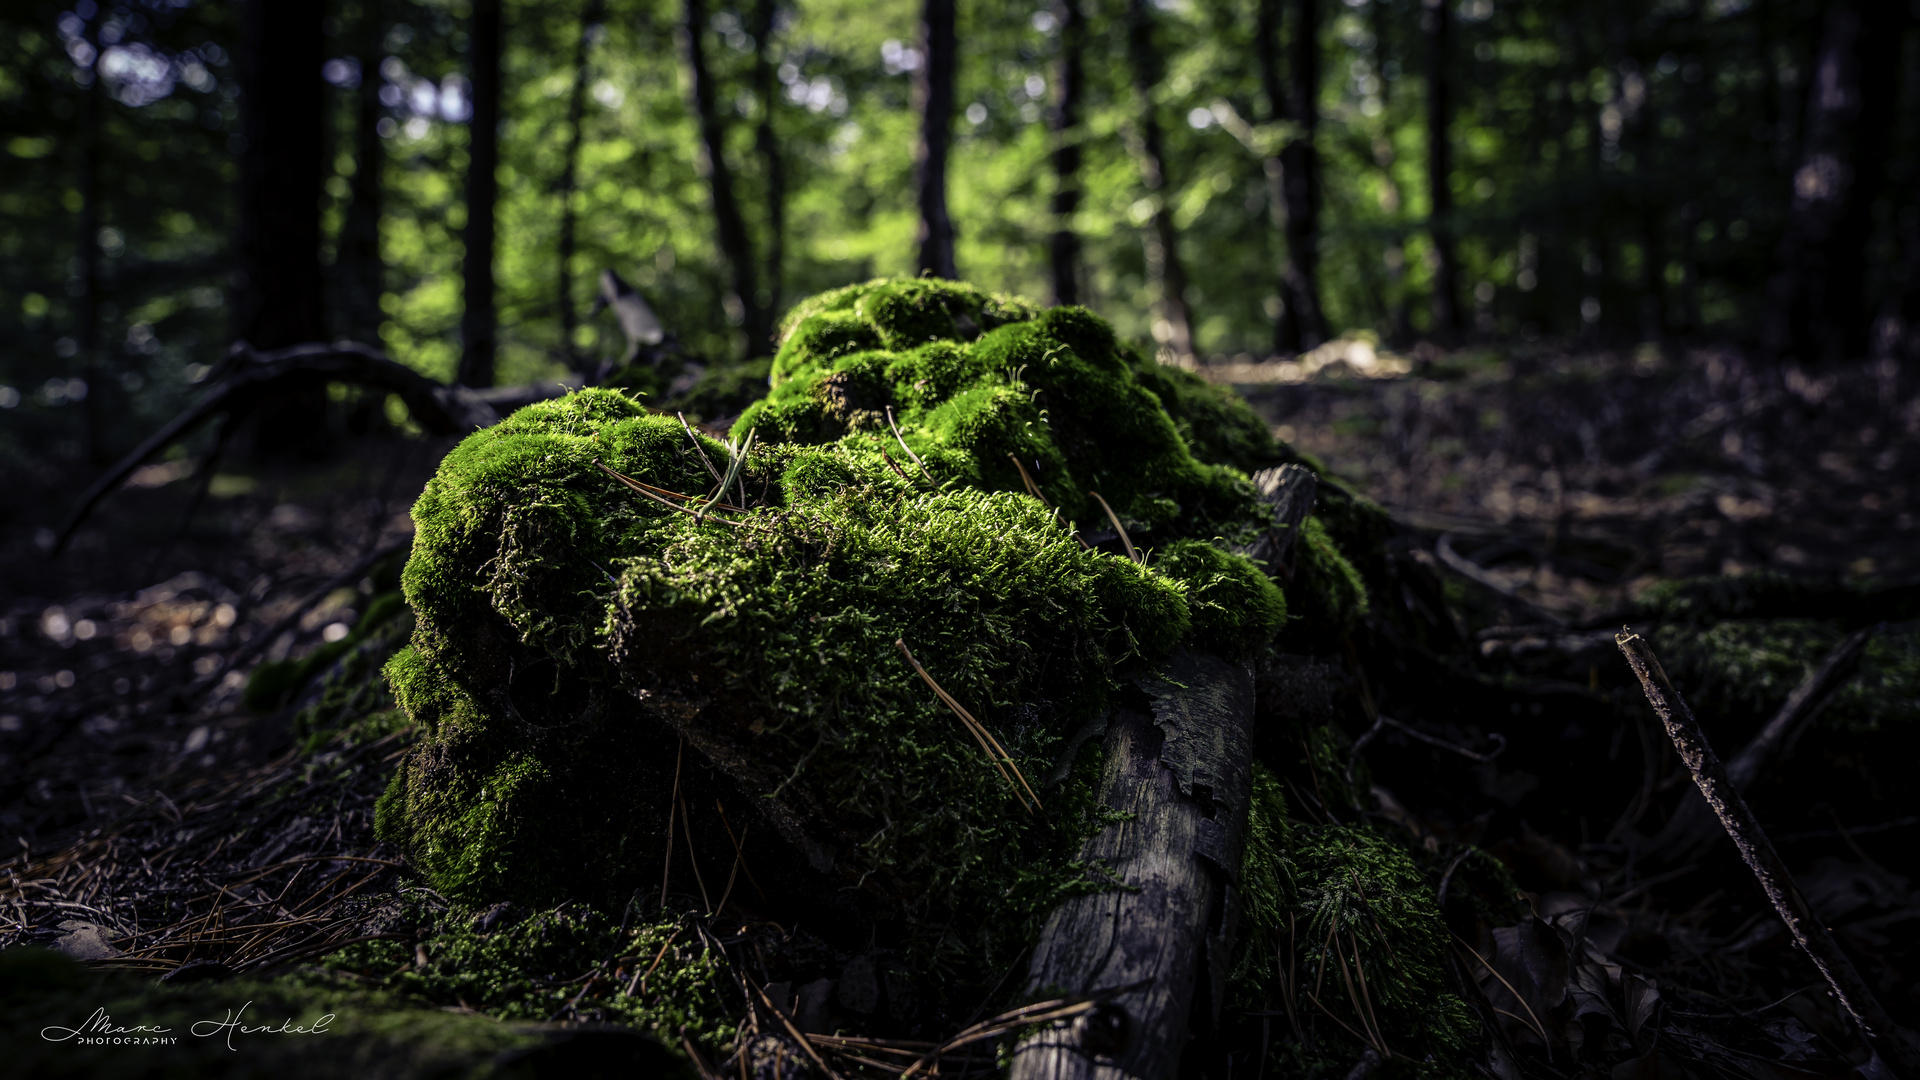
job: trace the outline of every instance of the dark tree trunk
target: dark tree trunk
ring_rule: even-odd
[[[1050,240],[1050,262],[1054,302],[1060,305],[1080,304],[1079,273],[1081,243],[1073,224],[1082,198],[1081,179],[1083,132],[1080,125],[1085,82],[1084,65],[1086,19],[1080,0],[1062,0],[1055,6],[1059,23],[1059,53],[1049,123],[1053,141],[1050,158],[1056,179],[1051,206],[1054,227]]]
[[[1387,273],[1386,313],[1389,338],[1398,341],[1409,335],[1409,324],[1405,297],[1402,285],[1405,268],[1405,250],[1401,235],[1397,231],[1388,237],[1381,259]],[[1373,54],[1375,73],[1379,81],[1383,115],[1392,105],[1392,83],[1386,76],[1386,66],[1392,56],[1390,33],[1394,24],[1389,0],[1375,0],[1371,5],[1374,41]],[[1397,215],[1404,204],[1399,187],[1392,174],[1395,155],[1391,141],[1383,137],[1375,141],[1375,156],[1391,199],[1390,210]]]
[[[774,113],[778,99],[773,47],[777,7],[775,0],[756,0],[750,28],[756,47],[754,73],[755,93],[761,106],[756,131],[756,149],[765,172],[768,222],[767,250],[765,256],[765,307],[770,317],[783,307],[785,203],[786,190],[784,165],[774,126]]]
[[[378,2],[363,5],[361,25],[356,28],[356,52],[361,74],[354,100],[354,172],[349,185],[349,200],[338,243],[339,295],[338,327],[347,339],[375,343],[383,316],[379,304],[384,288],[384,270],[379,233],[384,201],[385,146],[377,128],[384,110],[379,99],[381,84],[379,68],[386,25]]]
[[[1429,227],[1434,259],[1431,309],[1433,334],[1444,339],[1458,338],[1463,328],[1459,299],[1457,255],[1455,248],[1452,195],[1450,186],[1451,164],[1450,129],[1452,108],[1450,70],[1452,15],[1443,0],[1424,0],[1423,25],[1428,47],[1427,84]]]
[[[572,264],[576,251],[576,218],[574,205],[579,157],[582,144],[586,93],[589,79],[589,53],[594,32],[604,19],[604,0],[587,0],[577,36],[574,60],[574,80],[568,106],[569,137],[558,187],[561,214],[556,275],[556,301],[561,331],[561,351],[567,365],[578,372],[584,365],[573,340],[579,319],[572,292]]]
[[[720,250],[731,271],[733,293],[747,337],[750,355],[771,345],[771,330],[759,299],[753,250],[737,200],[732,174],[724,154],[724,134],[717,110],[713,78],[707,64],[703,35],[708,18],[703,0],[685,0],[682,45],[690,75],[692,105],[701,134],[701,166],[709,182]]]
[[[1147,0],[1128,0],[1128,51],[1137,117],[1136,148],[1144,184],[1153,209],[1144,243],[1146,274],[1157,299],[1153,336],[1178,364],[1194,363],[1194,341],[1185,297],[1186,277],[1178,252],[1178,236],[1167,201],[1171,189],[1166,177],[1163,133],[1153,101],[1153,92],[1159,81],[1162,63],[1153,39],[1153,21]]]
[[[1266,163],[1271,221],[1284,240],[1278,286],[1282,310],[1275,324],[1275,351],[1295,354],[1318,344],[1327,337],[1317,289],[1317,245],[1320,202],[1319,164],[1315,142],[1318,121],[1317,90],[1319,84],[1318,15],[1316,0],[1294,0],[1294,23],[1288,79],[1281,80],[1279,39],[1283,0],[1261,0],[1256,19],[1256,57],[1272,120],[1295,122],[1301,133]]]
[[[74,304],[74,339],[87,394],[83,402],[89,460],[100,465],[111,459],[105,442],[104,385],[99,355],[100,215],[99,185],[102,111],[102,89],[97,67],[97,27],[90,21],[83,32],[89,44],[95,44],[95,65],[88,70],[88,81],[81,91],[80,124],[80,155],[78,185],[82,203],[78,222],[77,255],[80,292]]]
[[[471,19],[470,74],[473,101],[469,127],[469,164],[466,183],[466,224],[464,229],[462,347],[457,382],[469,387],[490,387],[495,380],[497,322],[494,272],[501,94],[502,0],[474,0]]]
[[[1824,32],[1814,66],[1791,191],[1792,206],[1771,287],[1766,343],[1773,353],[1829,362],[1866,353],[1870,326],[1864,299],[1867,248],[1873,225],[1873,205],[1884,186],[1891,130],[1897,101],[1900,49],[1908,10],[1900,0],[1840,0],[1827,6]]]
[[[247,0],[242,14],[241,117],[244,146],[241,163],[238,289],[235,336],[262,350],[323,339],[326,333],[319,255],[324,106],[322,19],[325,5],[321,0]],[[251,446],[258,456],[321,455],[328,446],[327,399],[323,380],[294,383],[258,403]]]
[[[951,140],[957,66],[956,0],[925,0],[923,10],[923,40],[925,59],[915,77],[915,98],[922,117],[921,137],[915,153],[920,213],[918,269],[943,279],[956,279],[955,234],[947,203],[947,167]]]

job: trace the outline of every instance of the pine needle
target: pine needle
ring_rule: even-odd
[[[1129,535],[1115,512],[1099,493],[1089,490],[1090,495],[1098,501],[1117,531],[1119,537],[1130,560],[1138,563],[1143,562],[1130,539]]]
[[[1052,509],[1050,505],[1040,491],[1037,485],[1016,455],[1008,453],[1009,458],[1015,466],[1028,493],[1042,504],[1044,508]]]
[[[1032,814],[1040,805],[1040,801],[1017,766],[998,741],[976,718],[940,686],[914,657],[904,640],[897,638],[895,644],[907,661],[938,697],[959,718],[1006,780],[1025,809]]]

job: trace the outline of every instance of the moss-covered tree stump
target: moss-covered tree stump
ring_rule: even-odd
[[[524,409],[452,451],[415,507],[416,543],[402,581],[417,620],[412,642],[386,669],[399,704],[426,732],[381,803],[381,832],[403,843],[439,891],[469,903],[696,894],[707,912],[731,899],[896,951],[929,1017],[958,1016],[1026,954],[1063,900],[1125,890],[1099,840],[1127,819],[1112,797],[1110,718],[1140,714],[1146,686],[1192,690],[1167,665],[1178,655],[1238,673],[1244,688],[1289,615],[1335,634],[1365,600],[1356,575],[1315,518],[1285,560],[1256,561],[1283,525],[1250,474],[1289,459],[1242,402],[1188,374],[1149,363],[1083,308],[1044,309],[949,282],[886,280],[839,290],[802,303],[786,320],[767,395],[744,412],[725,444],[612,390],[591,390]],[[1246,732],[1205,752],[1229,755],[1240,793],[1186,786],[1236,839],[1248,828]],[[1207,856],[1239,888],[1239,839]],[[1214,958],[1216,1008],[1229,961]],[[964,723],[927,681],[976,719]],[[729,867],[752,871],[754,896]]]

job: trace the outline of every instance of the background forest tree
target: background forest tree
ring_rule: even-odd
[[[1920,61],[1909,4],[1884,0],[1670,0],[1599,5],[1543,0],[1063,0],[1025,5],[771,0],[314,0],[254,10],[259,1],[14,2],[0,13],[0,396],[6,452],[112,457],[177,408],[237,336],[265,347],[313,336],[365,339],[436,379],[512,383],[588,368],[625,346],[612,315],[589,311],[602,269],[632,281],[692,355],[714,358],[762,354],[777,316],[802,295],[873,276],[946,266],[985,287],[1090,304],[1140,343],[1205,361],[1297,350],[1339,333],[1446,342],[1516,336],[1611,344],[1691,338],[1735,339],[1802,362],[1899,349],[1920,304]],[[921,223],[943,125],[949,249]],[[273,215],[312,221],[312,253],[248,239]],[[294,275],[274,286],[261,257]],[[251,73],[238,58],[278,56]]]

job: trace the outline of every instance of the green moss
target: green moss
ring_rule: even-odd
[[[1230,656],[1239,656],[1270,640],[1279,630],[1287,615],[1286,601],[1279,587],[1248,559],[1200,541],[1181,540],[1156,553],[1151,565],[1160,573],[1182,583],[1191,620],[1193,641],[1205,648]]]
[[[301,659],[263,662],[254,668],[242,693],[242,702],[251,711],[258,713],[272,712],[294,700],[316,677],[329,672],[344,658],[374,640],[373,651],[378,651],[387,638],[395,633],[395,621],[410,619],[410,613],[400,592],[394,589],[376,595],[368,604],[365,612],[342,639],[322,644]],[[344,675],[347,679],[360,682],[363,672],[358,667]],[[402,639],[410,629],[410,621],[397,631]],[[390,652],[390,648],[373,662],[375,668]]]
[[[1248,856],[1247,948],[1233,982],[1238,1002],[1287,1014],[1289,1025],[1309,1038],[1289,1049],[1302,1072],[1316,1073],[1318,1063],[1355,1060],[1366,1044],[1356,1036],[1371,1027],[1422,1076],[1466,1076],[1478,1030],[1463,1001],[1445,990],[1446,932],[1430,885],[1409,854],[1393,841],[1364,827],[1295,825],[1291,830],[1292,846],[1276,855],[1278,791],[1264,795]],[[1281,900],[1277,905],[1264,895],[1277,890]]]
[[[1101,320],[1078,308],[1047,311],[950,283],[882,280],[803,302],[787,324],[768,396],[746,410],[734,432],[757,439],[726,498],[751,508],[702,521],[620,486],[598,464],[669,492],[708,495],[732,451],[611,391],[589,391],[529,407],[456,447],[415,505],[416,545],[401,581],[418,621],[410,646],[386,665],[395,700],[425,735],[379,803],[379,833],[405,845],[439,891],[467,903],[509,897],[537,907],[579,895],[617,896],[660,873],[666,805],[679,741],[748,798],[792,856],[825,877],[806,886],[858,890],[922,969],[968,979],[1011,961],[1061,894],[1105,885],[1097,871],[1071,862],[1080,839],[1099,826],[1097,745],[1061,762],[1069,734],[1103,710],[1118,677],[1187,643],[1244,656],[1269,641],[1288,611],[1285,597],[1249,561],[1222,551],[1260,522],[1251,486],[1239,469],[1197,458],[1139,364]],[[1032,812],[894,648],[896,638],[999,739],[1027,779],[1065,774]],[[1080,543],[1071,525],[1106,528],[1087,491],[1105,494],[1151,557],[1146,566]],[[1190,418],[1233,412],[1212,389],[1161,378]],[[1311,565],[1345,583],[1336,545],[1322,537]],[[1054,509],[1029,496],[1009,454],[1021,461]],[[1360,605],[1351,589],[1330,602],[1350,611]]]
[[[1291,610],[1301,617],[1312,634],[1321,638],[1351,632],[1369,611],[1369,598],[1364,579],[1331,535],[1326,525],[1317,514],[1304,520],[1298,539],[1294,577],[1287,590]]]

